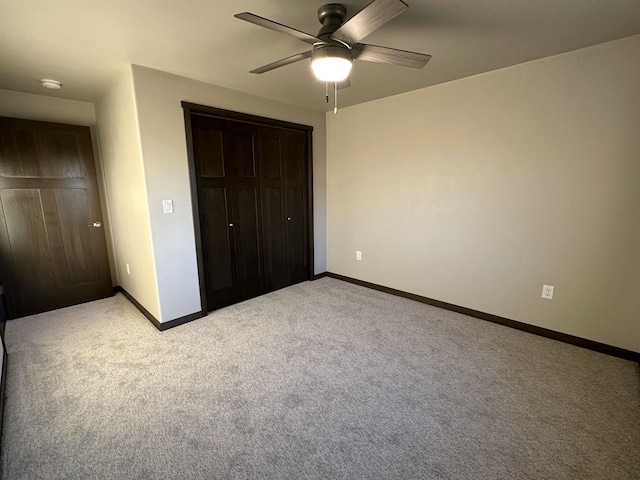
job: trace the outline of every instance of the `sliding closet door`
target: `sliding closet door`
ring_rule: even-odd
[[[198,187],[200,225],[202,240],[202,250],[208,310],[212,310],[233,303],[235,295],[234,288],[234,275],[232,260],[232,238],[230,231],[231,178],[226,175],[223,147],[224,124],[222,120],[204,116],[194,115],[191,122],[197,187]]]
[[[261,262],[262,256],[262,240],[259,189],[258,140],[258,127],[253,125],[227,121],[224,133],[224,156],[231,187],[231,208],[230,229],[232,233],[235,256],[234,260],[236,273],[235,282],[238,302],[262,294],[264,290],[263,275]]]
[[[286,198],[286,247],[287,255],[286,260],[289,279],[289,284],[297,283],[308,279],[309,271],[308,239],[307,176],[307,153],[306,134],[298,131],[284,130],[284,159]]]

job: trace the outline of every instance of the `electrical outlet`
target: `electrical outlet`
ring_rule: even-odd
[[[356,260],[361,261],[362,259],[362,252],[360,251],[356,251]]]
[[[172,200],[163,200],[163,211],[165,214],[169,213],[173,213],[173,205]]]
[[[126,267],[126,271],[129,276],[130,274],[130,266],[127,262],[125,265]]]
[[[543,285],[542,296],[542,298],[551,300],[552,299],[553,299],[555,286]]]

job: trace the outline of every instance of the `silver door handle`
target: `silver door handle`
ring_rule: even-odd
[[[90,227],[99,228],[103,225],[102,224],[101,222],[95,222],[94,223],[87,225]]]
[[[290,221],[291,219],[291,217],[288,217],[287,220]]]
[[[233,227],[234,226],[232,222],[231,224],[230,222],[229,227]]]

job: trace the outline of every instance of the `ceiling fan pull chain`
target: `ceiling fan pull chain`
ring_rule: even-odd
[[[328,83],[330,82],[325,82],[325,103],[329,103],[329,98]]]
[[[337,114],[338,109],[338,105],[337,101],[338,97],[338,83],[334,81],[335,102],[334,105],[334,115]]]

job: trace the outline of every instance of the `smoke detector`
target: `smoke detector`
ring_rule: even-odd
[[[53,89],[61,89],[62,85],[61,82],[55,80],[49,79],[40,79],[41,83],[44,88]]]

